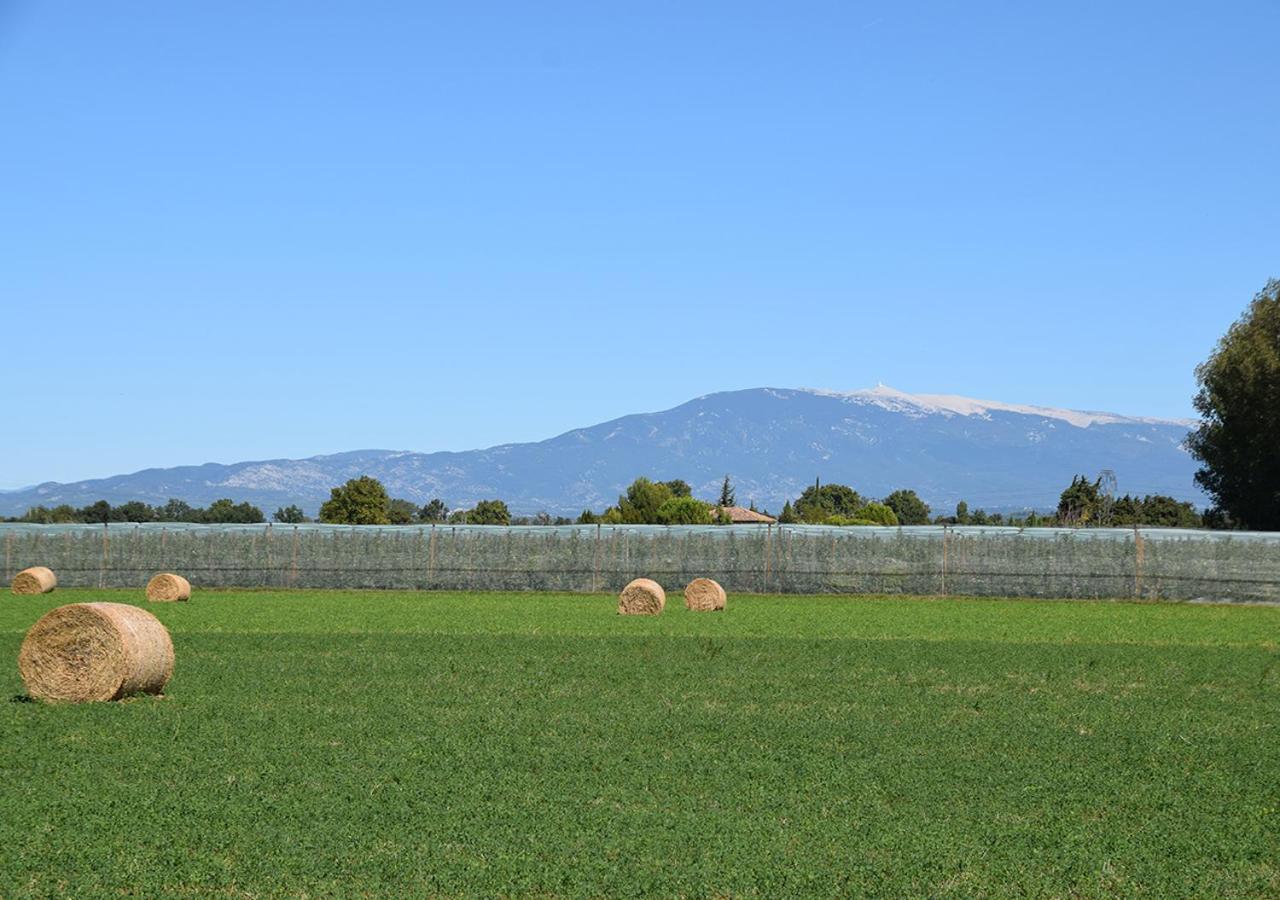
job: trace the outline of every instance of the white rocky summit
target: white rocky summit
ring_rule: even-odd
[[[1080,428],[1101,424],[1149,424],[1191,427],[1195,424],[1194,420],[1127,416],[1108,412],[1074,410],[982,400],[955,395],[933,394],[910,394],[880,383],[876,388],[843,392],[818,389],[805,389],[810,393],[821,396],[837,397],[851,402],[871,404],[893,412],[899,412],[910,416],[938,414],[987,417],[993,411],[1013,413],[1063,421]]]

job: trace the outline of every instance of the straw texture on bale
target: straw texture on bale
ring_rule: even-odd
[[[724,610],[726,603],[726,594],[722,586],[714,580],[707,578],[698,578],[689,583],[684,592],[686,606],[689,610],[698,611],[709,611]]]
[[[25,569],[18,573],[13,579],[11,585],[13,594],[26,595],[31,595],[47,593],[53,591],[57,584],[56,575],[48,567],[38,566]]]
[[[624,615],[657,615],[662,612],[666,601],[665,592],[657,582],[646,578],[637,578],[626,585],[619,596],[618,613]]]
[[[25,637],[19,653],[19,671],[30,695],[37,700],[78,702],[115,700],[137,693],[160,694],[173,673],[174,649],[168,632],[155,616],[143,609],[125,604],[93,602],[64,605],[46,614],[35,623]]]
[[[154,576],[146,586],[146,596],[149,601],[160,601],[164,602],[189,600],[191,595],[191,586],[186,578],[172,573],[162,573]]]

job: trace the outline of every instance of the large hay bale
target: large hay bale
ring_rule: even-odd
[[[102,602],[66,604],[42,616],[27,633],[19,653],[19,671],[30,695],[38,700],[79,702],[116,700],[137,693],[160,694],[173,672],[174,652],[169,633],[153,614],[132,605]]]
[[[689,583],[684,592],[686,606],[689,610],[698,611],[709,611],[724,610],[726,603],[726,593],[721,585],[714,580],[707,578],[698,578]]]
[[[619,596],[618,613],[624,615],[659,615],[665,606],[665,592],[657,582],[646,578],[637,578],[626,585]]]
[[[19,595],[32,595],[48,593],[54,590],[57,584],[57,578],[53,571],[46,567],[38,566],[22,570],[13,579],[11,584],[12,592]]]
[[[191,593],[191,587],[189,581],[184,577],[170,573],[162,573],[154,576],[148,583],[146,587],[146,596],[149,601],[160,602],[186,601],[190,599]]]

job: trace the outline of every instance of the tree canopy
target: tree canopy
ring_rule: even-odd
[[[362,476],[348,480],[344,485],[331,489],[331,498],[320,507],[320,521],[325,523],[363,525],[390,525],[390,498],[381,482],[369,476]]]
[[[865,501],[855,490],[843,484],[829,484],[823,485],[815,483],[804,491],[794,504],[794,513],[802,522],[815,523],[822,523],[834,516],[851,520],[858,518],[858,513]]]
[[[1242,317],[1230,327],[1209,358],[1195,370],[1199,388],[1193,402],[1203,420],[1187,441],[1191,453],[1203,464],[1195,479],[1229,517],[1247,529],[1280,530],[1280,330],[1280,281],[1272,279],[1254,298]]]
[[[914,490],[900,489],[888,495],[883,501],[884,505],[893,511],[899,523],[903,525],[923,525],[928,524],[931,511],[929,506],[920,498]]]

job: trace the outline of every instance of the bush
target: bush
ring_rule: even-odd
[[[669,525],[687,525],[712,524],[711,505],[688,496],[676,496],[663,503],[656,512],[656,517],[658,524]]]
[[[856,518],[862,523],[884,526],[895,527],[899,525],[899,520],[893,509],[883,503],[871,502],[859,509]]]

